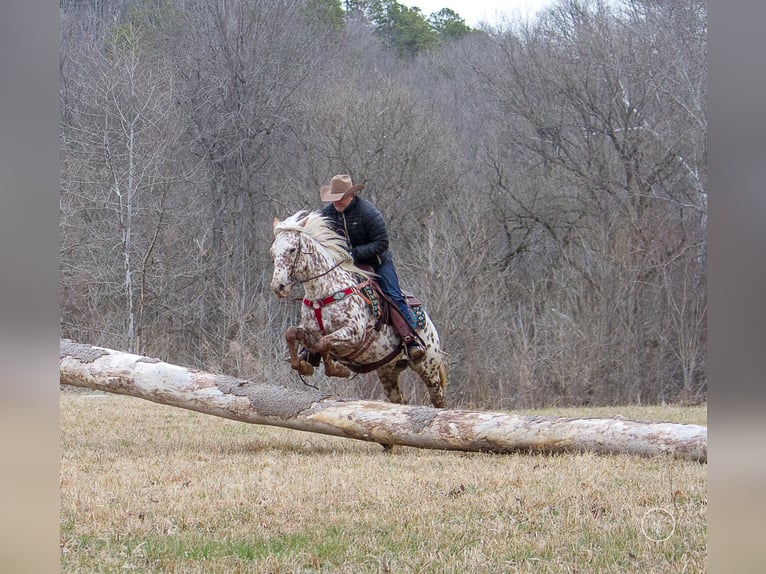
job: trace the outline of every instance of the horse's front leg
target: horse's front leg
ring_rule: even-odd
[[[364,331],[355,325],[346,326],[320,338],[316,346],[316,351],[320,353],[324,362],[326,376],[347,377],[351,376],[351,371],[345,366],[332,359],[333,352],[336,356],[343,356],[349,353],[362,343]]]
[[[351,376],[351,371],[343,365],[332,359],[332,344],[323,337],[316,346],[316,351],[320,353],[325,366],[325,375],[333,377],[341,377],[343,378]]]
[[[308,337],[308,333],[304,328],[297,326],[291,326],[286,330],[285,335],[290,356],[290,364],[291,368],[298,371],[301,375],[308,376],[314,375],[314,367],[306,361],[300,358],[297,349],[297,343],[299,342],[306,346]]]

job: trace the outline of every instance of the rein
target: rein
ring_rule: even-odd
[[[315,251],[303,251],[302,247],[303,243],[299,237],[299,245],[292,263],[290,267],[290,276],[294,276],[295,270],[299,258],[302,254],[311,255],[315,254]],[[302,284],[319,278],[329,273],[349,260],[347,258],[338,262],[325,271],[316,275],[302,280],[297,278],[297,282]]]
[[[304,280],[298,280],[298,282],[302,284],[316,279],[321,277],[329,273],[344,263],[346,261],[340,261],[331,267],[327,270],[319,274]],[[306,252],[306,254],[311,254],[310,252]],[[299,253],[300,255],[300,250]]]

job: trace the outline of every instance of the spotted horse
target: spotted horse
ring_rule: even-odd
[[[288,327],[285,334],[290,356],[290,366],[302,375],[308,376],[314,373],[314,367],[298,355],[298,344],[321,355],[326,375],[334,377],[350,377],[352,372],[376,372],[387,397],[393,403],[406,403],[399,386],[399,376],[408,367],[417,373],[427,388],[433,407],[445,407],[444,390],[447,378],[443,355],[438,334],[430,318],[421,305],[415,316],[417,323],[416,333],[421,339],[426,352],[425,357],[417,362],[410,361],[404,351],[401,339],[390,325],[381,323],[376,302],[369,287],[374,274],[355,266],[347,251],[344,239],[333,230],[319,212],[300,211],[282,221],[274,219],[274,238],[270,250],[274,266],[271,288],[279,298],[287,298],[296,282],[304,286],[304,295],[300,325]]]

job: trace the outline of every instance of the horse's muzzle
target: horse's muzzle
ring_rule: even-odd
[[[292,285],[287,285],[281,283],[277,284],[272,284],[271,288],[274,292],[278,298],[282,299],[288,296],[291,290]]]

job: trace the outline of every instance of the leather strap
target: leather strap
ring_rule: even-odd
[[[362,288],[369,284],[369,280],[358,284],[335,292],[327,297],[321,299],[311,300],[304,298],[303,300],[303,304],[312,308],[320,330],[322,334],[325,334],[324,324],[322,318],[322,307],[343,299],[350,294],[357,292]]]
[[[344,361],[340,361],[351,370],[357,373],[367,373],[377,369],[393,360],[403,349],[401,344],[395,347],[392,352],[383,358],[375,362],[367,364],[361,364]]]

